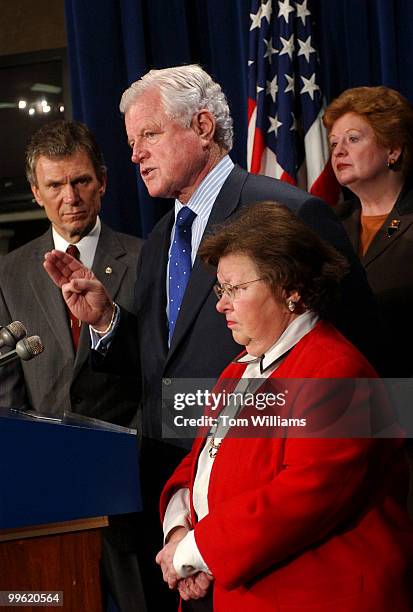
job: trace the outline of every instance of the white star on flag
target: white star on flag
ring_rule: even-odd
[[[296,131],[298,128],[298,123],[296,118],[293,112],[291,112],[292,122],[292,124],[290,128],[290,131]]]
[[[304,0],[302,4],[301,5],[297,3],[296,2],[297,19],[301,17],[303,26],[305,25],[305,20],[307,16],[311,15],[310,11],[307,8],[307,1],[309,0]]]
[[[290,5],[290,0],[286,0],[282,1],[280,0],[278,3],[279,7],[279,11],[278,15],[279,19],[282,16],[285,20],[287,24],[289,20],[289,15],[290,13],[295,11],[295,8]]]
[[[284,75],[286,79],[288,84],[284,91],[284,93],[292,92],[294,93],[295,80],[294,76],[291,76],[287,74]]]
[[[250,13],[250,17],[251,21],[250,31],[260,27],[261,17],[261,13],[262,9],[261,4],[256,14]]]
[[[275,75],[271,81],[266,81],[266,85],[267,85],[266,89],[266,93],[271,95],[273,102],[275,102],[276,93],[278,92],[277,75]]]
[[[264,40],[264,42],[266,46],[266,51],[264,55],[264,58],[271,57],[273,54],[278,52],[278,50],[273,48],[272,42],[272,38],[271,38],[267,41],[268,40]]]
[[[314,92],[320,89],[318,85],[315,82],[315,73],[313,73],[313,75],[309,78],[311,79],[307,79],[303,76],[301,76],[304,85],[302,89],[300,90],[300,94],[308,93],[313,101],[314,99]]]
[[[292,34],[289,39],[285,39],[282,37],[280,37],[280,40],[283,46],[282,50],[280,52],[280,56],[286,54],[290,55],[289,56],[291,60],[294,52],[294,34]]]
[[[282,126],[283,125],[282,122],[278,121],[278,118],[276,114],[275,117],[273,117],[269,116],[269,120],[271,125],[269,129],[268,128],[268,133],[274,132],[276,137],[278,133],[278,128]]]
[[[310,60],[310,55],[311,53],[315,53],[315,49],[311,46],[311,35],[310,35],[305,42],[299,39],[298,38],[298,43],[300,48],[298,52],[298,56],[304,55],[308,63]]]
[[[262,4],[260,8],[261,12],[261,18],[266,18],[269,25],[272,13],[272,4],[271,0],[267,0],[266,4]]]

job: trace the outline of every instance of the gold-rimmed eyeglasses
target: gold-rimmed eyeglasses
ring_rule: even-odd
[[[233,302],[239,295],[240,291],[244,286],[260,281],[265,280],[262,278],[258,278],[253,280],[238,284],[234,286],[228,283],[216,283],[213,288],[216,295],[219,301],[225,294]]]

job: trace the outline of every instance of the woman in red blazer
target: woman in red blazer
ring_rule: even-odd
[[[160,504],[167,544],[156,556],[169,587],[179,589],[185,609],[253,611],[282,611],[387,612],[390,608],[406,612],[413,609],[413,530],[404,508],[407,477],[400,439],[333,437],[310,437],[305,432],[292,434],[282,438],[275,422],[259,437],[239,437],[239,428],[228,428],[223,418],[217,419],[207,437],[199,437],[164,488]],[[216,389],[222,389],[230,381],[230,390],[268,390],[281,379],[343,379],[376,378],[376,374],[364,357],[337,330],[322,318],[328,300],[332,299],[346,266],[341,257],[285,208],[271,203],[261,203],[247,210],[240,218],[205,240],[201,252],[204,260],[217,267],[217,309],[224,314],[235,339],[247,350],[223,372]],[[291,380],[292,415],[328,428],[340,412],[346,426],[350,401],[355,397],[330,381],[314,387],[312,391]],[[231,414],[223,407],[219,416]]]

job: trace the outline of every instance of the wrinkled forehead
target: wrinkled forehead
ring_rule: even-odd
[[[125,120],[126,124],[130,124],[132,122],[136,122],[148,117],[156,115],[159,116],[167,114],[164,102],[159,91],[152,87],[151,89],[145,90],[137,96],[135,100],[131,103],[125,113]]]
[[[144,91],[133,101],[125,112],[125,127],[128,135],[141,132],[145,127],[153,125],[164,125],[168,123],[174,123],[187,126],[190,119],[187,112],[174,103],[170,102],[163,97],[161,91],[154,86],[149,89]]]

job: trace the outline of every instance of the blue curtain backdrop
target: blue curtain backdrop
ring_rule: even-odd
[[[104,153],[109,172],[109,183],[102,214],[104,220],[115,229],[147,237],[154,224],[169,208],[170,202],[149,197],[131,162],[121,114],[118,109],[121,94],[127,86],[151,68],[160,68],[187,63],[198,62],[220,82],[228,98],[234,119],[236,137],[232,158],[245,168],[247,129],[247,73],[250,0],[65,0],[73,112],[74,118],[86,122],[96,134]],[[307,0],[312,11],[320,57],[323,89],[328,102],[347,87],[383,84],[396,88],[413,101],[413,63],[411,59],[413,43],[413,2],[409,0]]]

